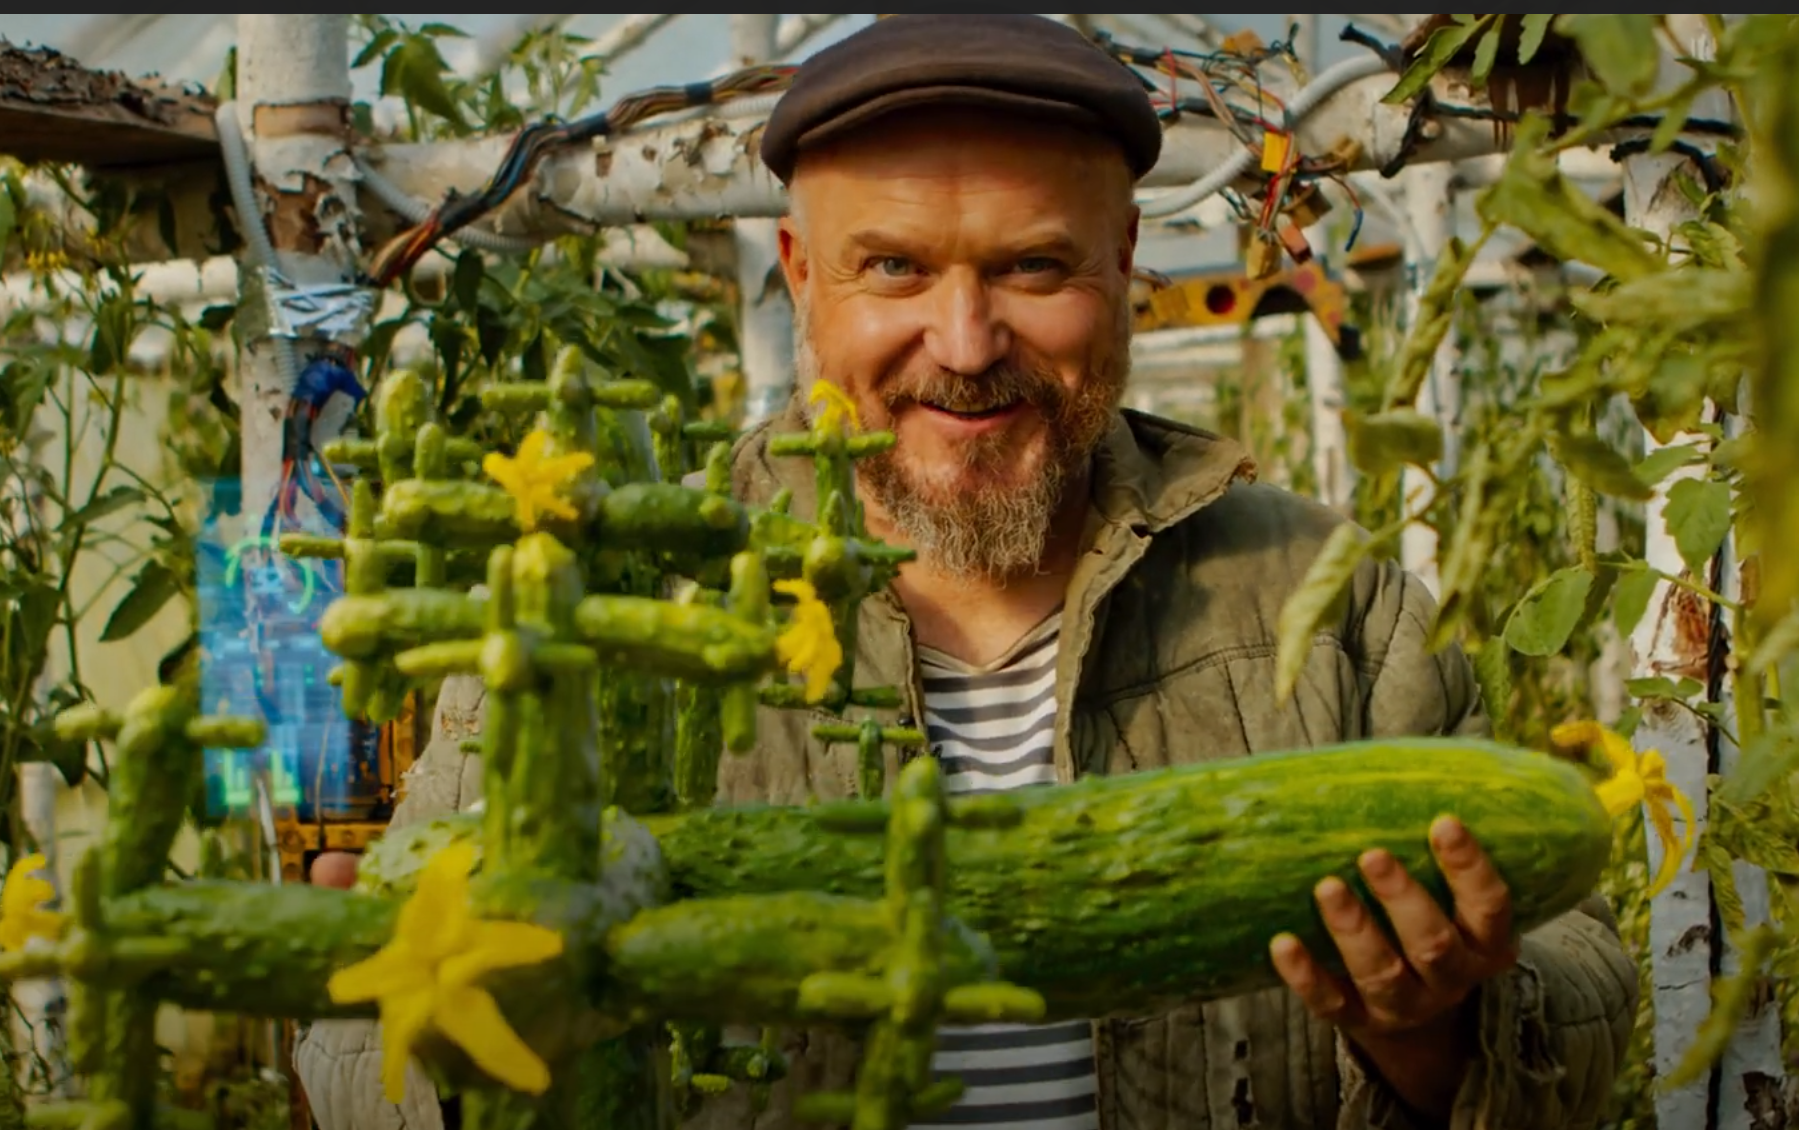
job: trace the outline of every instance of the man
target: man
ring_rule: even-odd
[[[954,791],[1020,787],[1364,737],[1485,732],[1477,691],[1460,652],[1426,653],[1423,636],[1435,610],[1420,583],[1388,564],[1361,568],[1344,613],[1319,634],[1292,702],[1276,703],[1271,690],[1278,613],[1339,518],[1302,498],[1255,483],[1247,453],[1225,439],[1118,408],[1129,367],[1129,284],[1138,230],[1132,187],[1159,157],[1161,125],[1138,79],[1073,32],[1039,16],[892,16],[812,58],[775,110],[761,142],[764,161],[791,189],[780,254],[797,313],[798,394],[785,415],[742,439],[734,456],[735,489],[753,503],[790,488],[799,513],[816,502],[809,465],[767,455],[769,433],[805,427],[809,389],[828,380],[851,398],[864,428],[894,430],[899,445],[860,467],[859,488],[871,532],[919,551],[889,591],[865,603],[858,632],[857,683],[906,688],[905,720],[922,720]],[[1361,866],[1400,938],[1395,948],[1341,880],[1324,879],[1316,896],[1351,976],[1330,976],[1291,938],[1270,939],[1270,958],[1289,988],[1151,1017],[1036,1028],[994,1026],[945,1032],[936,1063],[971,1086],[945,1124],[1058,1128],[1590,1128],[1601,1118],[1635,1015],[1636,974],[1599,902],[1516,940],[1504,886],[1460,824],[1443,820],[1432,838],[1458,898],[1450,919],[1384,852],[1370,851]],[[854,750],[818,744],[803,712],[763,712],[759,750],[721,768],[721,803],[796,803],[853,794]],[[325,1130],[425,1124],[378,1103],[369,1024],[309,1036],[297,1058]],[[841,1033],[790,1033],[791,1076],[761,1116],[738,1093],[708,1101],[700,1126],[787,1127],[794,1093],[849,1085],[858,1049]],[[457,733],[436,746],[409,784],[408,821],[473,801]],[[362,1057],[330,1063],[331,1040]]]

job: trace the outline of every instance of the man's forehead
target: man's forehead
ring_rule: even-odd
[[[1120,152],[1102,139],[1078,131],[1016,122],[1007,124],[972,116],[957,129],[953,119],[936,116],[899,122],[895,131],[871,130],[807,155],[796,171],[791,187],[795,203],[809,215],[829,214],[841,218],[849,227],[891,230],[918,223],[940,225],[946,208],[971,213],[1008,210],[1016,227],[1057,227],[1066,236],[1085,218],[1105,223],[1117,207],[1129,206],[1131,177]]]

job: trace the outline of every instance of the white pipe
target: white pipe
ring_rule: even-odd
[[[219,105],[214,115],[228,187],[251,263],[271,273],[278,270],[276,257],[254,188],[251,160],[242,135],[238,107],[233,100]],[[291,341],[277,338],[271,344],[282,387],[289,395],[299,385],[299,363]]]
[[[775,58],[786,59],[821,32],[843,18],[843,13],[825,14],[790,15],[783,18],[776,33]]]
[[[1392,73],[1378,56],[1368,55],[1345,60],[1326,69],[1304,87],[1289,103],[1287,111],[1288,126],[1293,129],[1331,96],[1356,82]],[[1229,186],[1247,171],[1257,155],[1238,144],[1223,163],[1189,187],[1149,199],[1141,205],[1142,216],[1149,218],[1168,216],[1184,211]]]
[[[742,374],[746,392],[744,427],[749,427],[778,412],[791,391],[795,369],[794,332],[795,308],[779,266],[778,220],[766,217],[739,217],[734,224],[740,309],[738,339]],[[778,50],[778,15],[732,15],[732,59],[735,66],[749,66],[775,57]]]
[[[1452,167],[1446,164],[1411,166],[1403,170],[1406,203],[1414,235],[1406,249],[1405,268],[1407,275],[1406,327],[1409,334],[1419,325],[1422,298],[1453,233]],[[1430,366],[1414,406],[1417,411],[1438,421],[1444,437],[1443,455],[1436,470],[1439,477],[1447,477],[1456,465],[1455,439],[1461,406],[1455,365],[1456,351],[1453,328],[1444,338]],[[1415,523],[1407,527],[1401,537],[1401,560],[1405,568],[1419,578],[1433,596],[1441,596],[1437,532],[1427,524]],[[1402,497],[1408,510],[1415,512],[1433,490],[1428,475],[1409,466],[1402,473]]]

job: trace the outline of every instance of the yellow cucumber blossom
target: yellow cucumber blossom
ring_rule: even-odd
[[[64,928],[65,916],[60,913],[43,909],[45,903],[55,898],[55,887],[50,881],[34,874],[47,866],[47,858],[39,852],[18,859],[9,870],[0,891],[0,948],[8,952],[19,952],[33,938],[56,939]]]
[[[822,406],[816,418],[816,428],[825,431],[836,431],[848,433],[860,431],[859,417],[855,405],[843,389],[831,381],[820,379],[815,381],[808,398],[810,404]]]
[[[377,1002],[382,1026],[382,1075],[386,1099],[397,1104],[403,1098],[406,1068],[421,1037],[431,1028],[462,1049],[479,1068],[500,1083],[519,1091],[540,1095],[550,1084],[549,1068],[509,1025],[492,995],[475,983],[490,971],[540,964],[564,952],[561,934],[532,923],[479,920],[469,912],[468,880],[475,858],[474,846],[464,843],[441,849],[422,868],[416,890],[399,911],[392,941],[368,959],[335,972],[327,983],[328,994],[338,1004]]]
[[[1599,749],[1613,773],[1596,787],[1597,796],[1609,814],[1616,819],[1642,806],[1663,849],[1663,862],[1648,892],[1652,896],[1668,886],[1693,845],[1695,816],[1691,801],[1666,778],[1666,760],[1659,751],[1636,752],[1627,738],[1592,721],[1568,722],[1554,728],[1549,738],[1554,746],[1569,749]],[[1675,810],[1681,816],[1684,831],[1677,837],[1672,823]]]
[[[843,650],[836,637],[829,608],[819,599],[813,586],[804,580],[785,580],[774,583],[775,591],[794,597],[796,601],[791,623],[776,640],[777,657],[790,673],[802,675],[805,680],[805,696],[808,704],[822,701],[835,674],[843,662]]]
[[[558,492],[577,474],[594,463],[592,454],[582,452],[547,458],[548,434],[539,428],[529,434],[521,444],[515,458],[492,452],[484,457],[482,466],[485,473],[511,494],[516,504],[517,520],[522,532],[535,530],[540,514],[547,514],[571,520],[577,516],[575,508],[560,497]]]

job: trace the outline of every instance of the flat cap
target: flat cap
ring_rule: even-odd
[[[771,114],[761,140],[761,159],[784,184],[790,180],[802,150],[900,109],[936,105],[984,107],[1067,122],[1100,132],[1120,144],[1136,178],[1148,172],[1160,157],[1162,126],[1140,77],[1074,29],[1043,16],[1011,14],[917,15],[886,17],[806,59]]]

